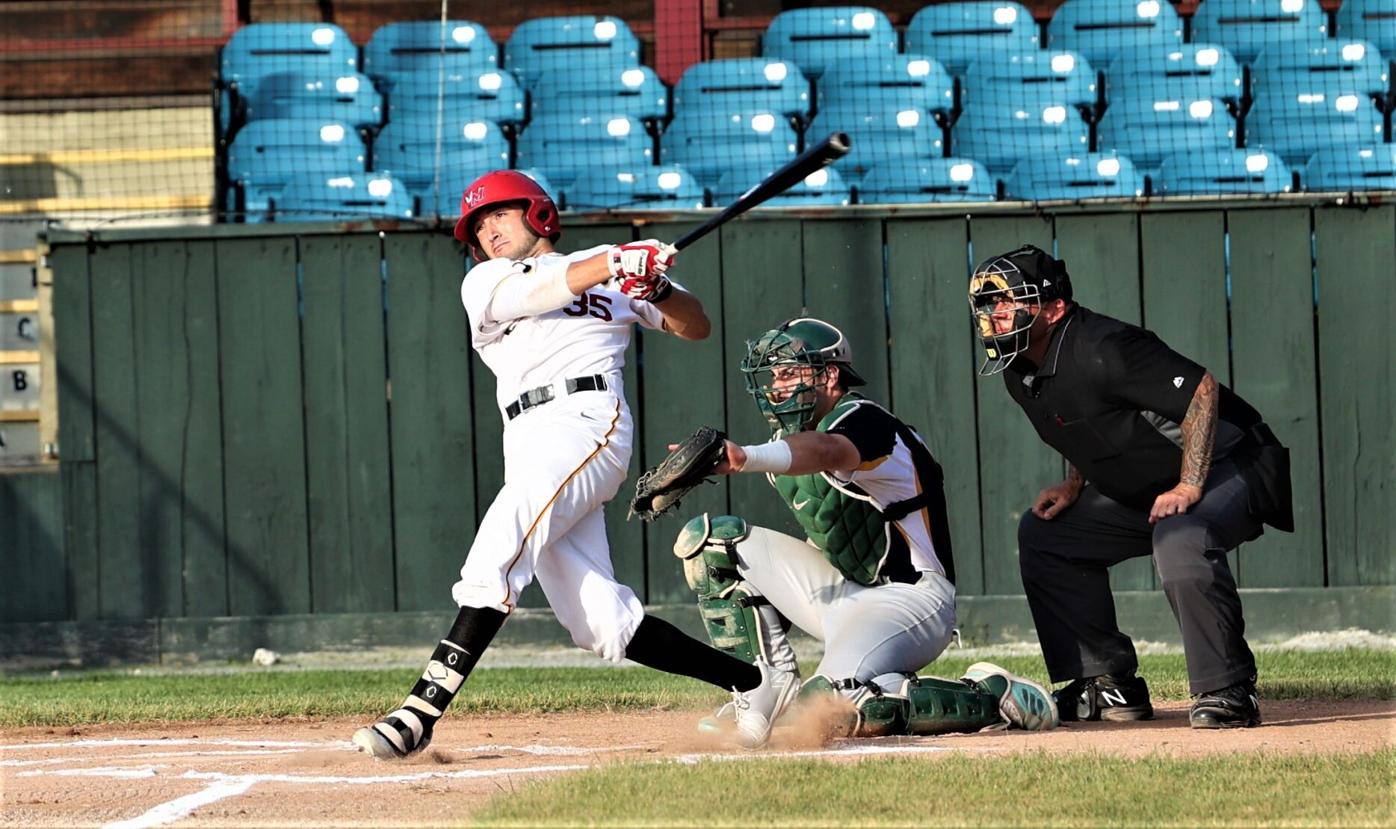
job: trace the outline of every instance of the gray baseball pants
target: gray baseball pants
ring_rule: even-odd
[[[1019,570],[1052,682],[1137,670],[1137,656],[1131,639],[1119,630],[1107,568],[1129,558],[1152,555],[1165,594],[1181,630],[1192,694],[1209,692],[1252,677],[1256,672],[1254,658],[1245,639],[1241,601],[1226,556],[1228,551],[1259,536],[1263,527],[1249,512],[1246,484],[1233,463],[1222,461],[1211,470],[1202,499],[1185,513],[1148,524],[1148,510],[1130,507],[1113,500],[1087,484],[1077,501],[1050,521],[1025,511],[1019,523]]]

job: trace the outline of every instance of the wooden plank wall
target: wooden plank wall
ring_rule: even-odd
[[[472,355],[457,287],[467,265],[449,237],[419,233],[227,237],[212,231],[207,239],[133,240],[53,248],[62,451],[61,474],[28,487],[9,475],[0,506],[30,521],[0,525],[0,555],[26,578],[13,584],[6,618],[123,618],[436,609],[450,608],[449,587],[501,479],[500,424],[490,372]],[[1232,556],[1244,588],[1389,584],[1396,580],[1396,441],[1392,432],[1396,345],[1389,327],[1363,317],[1396,305],[1396,206],[1353,209],[1285,206],[1222,210],[931,218],[757,219],[732,223],[686,252],[675,274],[705,301],[715,328],[702,344],[643,331],[627,356],[626,387],[639,424],[631,474],[663,457],[666,446],[705,422],[748,443],[768,435],[737,369],[748,340],[793,315],[821,315],[844,327],[869,388],[921,431],[945,465],[960,588],[966,594],[1020,594],[1015,542],[1018,517],[1040,488],[1058,480],[1063,464],[1038,441],[995,377],[983,379],[963,294],[973,263],[1031,240],[1067,259],[1080,303],[1149,327],[1250,399],[1293,451],[1297,533],[1270,532]],[[684,601],[689,595],[670,547],[681,521],[699,511],[730,511],[787,532],[796,526],[762,478],[742,476],[699,491],[679,514],[647,526],[624,520],[626,488],[606,513],[616,573],[650,603]],[[565,250],[642,235],[673,239],[691,224],[580,225],[563,237]],[[1154,589],[1152,563],[1139,559],[1112,573],[1117,589]]]

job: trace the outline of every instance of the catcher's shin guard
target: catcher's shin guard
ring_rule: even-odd
[[[997,697],[973,687],[969,683],[932,677],[912,677],[903,685],[902,692],[909,700],[908,733],[920,735],[931,735],[962,732],[975,732],[985,728],[1002,724]]]
[[[824,724],[831,736],[877,737],[908,734],[907,725],[911,702],[903,695],[887,693],[872,683],[866,683],[850,678],[833,680],[823,675],[816,675],[802,685],[800,703],[810,708],[823,695],[842,697],[851,706],[843,712],[823,714],[828,720]]]
[[[714,647],[748,663],[763,662],[786,671],[797,671],[797,663],[786,633],[786,624],[769,602],[742,579],[736,568],[735,550],[738,544],[750,535],[750,528],[744,520],[735,516],[705,514],[689,521],[681,530],[674,546],[675,555],[683,561],[686,581],[696,594],[705,629]]]

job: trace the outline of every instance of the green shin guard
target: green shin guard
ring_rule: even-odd
[[[749,536],[750,530],[744,519],[734,516],[704,514],[691,520],[682,528],[674,546],[674,554],[683,561],[685,579],[698,596],[698,604],[705,629],[714,647],[748,663],[763,661],[783,669],[796,670],[797,666],[779,615],[766,599],[744,582],[736,568],[735,547]]]
[[[845,719],[834,718],[829,724],[831,731],[837,736],[874,737],[908,734],[907,725],[910,704],[907,698],[897,695],[883,693],[872,687],[850,679],[835,682],[822,675],[816,675],[803,684],[797,703],[809,707],[828,697],[846,700],[851,706]]]
[[[921,735],[973,732],[992,726],[1002,726],[1003,719],[999,712],[998,697],[978,690],[965,682],[931,677],[914,677],[905,683],[902,690],[910,702],[910,711],[907,722],[907,733]]]
[[[873,737],[897,735],[934,735],[977,731],[1003,724],[996,696],[977,690],[963,682],[930,677],[913,677],[904,682],[899,693],[889,693],[852,680],[832,681],[818,674],[805,683],[800,694],[800,703],[808,705],[821,695],[838,695],[849,701],[854,708],[845,723],[835,725],[833,731],[846,736]]]

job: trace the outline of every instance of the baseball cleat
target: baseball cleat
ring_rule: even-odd
[[[696,726],[701,733],[714,734],[720,734],[734,727],[736,711],[734,702],[729,701],[718,708],[712,715],[701,718]]]
[[[1152,719],[1153,713],[1147,684],[1142,677],[1102,675],[1095,677],[1073,680],[1067,685],[1053,693],[1062,721],[1132,721]]]
[[[1198,729],[1238,728],[1258,726],[1262,723],[1254,681],[1244,681],[1221,689],[1200,695],[1192,707],[1190,714],[1190,727]]]
[[[797,673],[776,668],[758,661],[757,666],[761,673],[762,681],[757,687],[745,692],[733,690],[733,704],[738,740],[744,748],[759,748],[768,741],[775,721],[790,705],[798,695],[800,683]]]
[[[1051,693],[1043,686],[1030,680],[1011,674],[1001,667],[985,662],[978,662],[968,668],[962,679],[975,685],[985,692],[999,697],[999,711],[1009,725],[1031,731],[1049,730],[1058,726],[1060,721],[1056,704]]]
[[[432,737],[432,725],[424,722],[411,709],[399,709],[373,725],[362,727],[353,734],[352,741],[360,750],[379,760],[391,760],[405,758],[420,752],[428,746]]]

